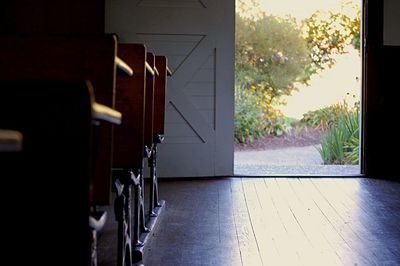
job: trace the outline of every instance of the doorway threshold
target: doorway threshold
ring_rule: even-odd
[[[234,170],[234,174],[237,176],[320,176],[356,176],[360,175],[361,171],[360,165],[340,165],[336,164],[332,165],[325,165],[315,145],[310,146],[300,147],[293,147],[278,149],[257,150],[249,151],[235,151]]]

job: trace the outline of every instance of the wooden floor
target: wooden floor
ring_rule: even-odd
[[[191,181],[163,181],[160,185],[161,198],[166,200],[167,207],[161,221],[146,251],[143,264],[147,266],[160,265],[222,265],[286,265],[400,265],[400,183],[361,178],[228,178],[222,179]],[[101,246],[99,252],[103,253],[115,248],[110,239],[104,236],[108,243]],[[100,265],[115,265],[115,261],[103,259],[100,253]],[[113,227],[109,226],[104,235],[112,233]]]

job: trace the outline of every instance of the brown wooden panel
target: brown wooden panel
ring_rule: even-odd
[[[155,56],[155,64],[158,71],[160,75],[155,79],[154,98],[154,113],[153,134],[156,135],[164,135],[165,121],[165,110],[167,82],[167,58],[164,56]]]
[[[146,90],[145,123],[145,134],[144,138],[145,144],[146,146],[151,147],[153,143],[153,132],[154,110],[154,90],[155,76],[149,75],[146,78]],[[155,58],[154,54],[150,53],[147,53],[147,62],[150,66],[150,67],[154,69],[155,65]]]
[[[26,0],[6,0],[2,2],[2,7],[0,10],[0,32],[5,33],[59,33],[63,34],[80,33],[104,33],[105,5],[105,0],[87,0],[83,1],[77,0],[61,0],[57,1],[39,0],[34,1]]]
[[[146,71],[145,67],[146,57],[146,47],[141,44],[118,44],[118,56],[126,62],[133,69],[134,73],[133,77],[125,76],[118,76],[116,83],[117,90],[116,93],[116,109],[122,113],[123,121],[121,125],[115,128],[114,137],[114,160],[113,167],[118,168],[130,168],[137,169],[141,168],[144,154],[144,129],[145,95]]]
[[[92,92],[85,82],[41,81],[8,81],[0,80],[0,128],[8,128],[17,130],[23,134],[23,149],[16,153],[0,153],[0,175],[2,179],[2,187],[11,193],[1,193],[0,199],[3,203],[2,210],[11,218],[3,219],[2,223],[11,233],[1,237],[10,245],[4,250],[3,259],[17,261],[26,260],[17,256],[22,251],[31,263],[53,265],[60,261],[60,250],[68,250],[68,255],[61,259],[67,265],[88,265],[88,257],[89,243],[88,239],[89,191],[91,144],[91,115]],[[28,247],[22,243],[29,239],[35,242]],[[58,236],[62,235],[62,242]]]
[[[109,34],[105,35],[72,37],[58,36],[36,35],[22,35],[0,36],[0,59],[1,69],[0,78],[9,80],[18,79],[39,79],[46,80],[50,79],[73,80],[91,80],[94,88],[97,102],[112,107],[114,106],[114,93],[115,61],[117,40],[114,35]]]
[[[96,101],[112,108],[114,107],[115,91],[115,62],[117,41],[115,36],[111,34],[104,35],[82,36],[15,35],[0,36],[0,79],[7,80],[19,79],[24,80],[30,79],[43,80],[90,80],[94,88]],[[93,201],[98,204],[109,204],[111,179],[112,126],[108,124],[103,124],[94,131],[96,143],[101,143],[101,147],[94,145],[95,166],[93,175],[95,188],[93,188]]]

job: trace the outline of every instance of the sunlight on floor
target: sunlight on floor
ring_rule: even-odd
[[[232,182],[232,191],[242,192],[244,197],[233,198],[232,208],[240,209],[247,206],[244,212],[248,212],[251,218],[252,229],[255,233],[255,237],[249,234],[246,239],[252,243],[246,243],[249,249],[258,250],[260,255],[249,253],[243,253],[251,256],[243,258],[243,265],[261,265],[265,263],[272,265],[353,265],[357,259],[349,250],[348,243],[342,243],[346,240],[354,238],[358,226],[350,223],[360,215],[359,198],[363,196],[359,194],[360,179],[337,179],[333,178],[315,179],[277,178],[270,178],[266,179],[243,179],[239,182]],[[365,244],[360,243],[358,249]]]

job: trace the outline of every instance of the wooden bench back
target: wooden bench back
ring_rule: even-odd
[[[20,35],[0,36],[0,65],[1,69],[0,76],[3,80],[39,79],[44,80],[54,79],[63,80],[90,80],[94,88],[96,101],[113,108],[115,97],[115,61],[117,45],[116,36],[110,34],[108,35],[80,36],[72,36]]]
[[[83,36],[56,36],[36,35],[0,36],[0,80],[59,80],[74,81],[89,80],[93,85],[96,101],[114,109],[115,95],[115,76],[116,72],[115,61],[117,49],[117,41],[115,36],[111,34],[105,35]],[[93,188],[92,200],[94,204],[105,205],[110,203],[111,190],[112,140],[112,125],[103,123],[97,133],[96,143],[101,143],[101,147],[94,146]]]
[[[114,160],[113,167],[129,169],[139,169],[142,167],[144,154],[144,126],[145,122],[146,72],[146,47],[141,44],[120,44],[118,47],[118,56],[134,69],[134,73],[132,77],[126,76],[117,77],[117,82],[116,109],[122,113],[123,117],[123,123],[119,126],[115,128],[114,135]]]
[[[167,59],[165,56],[161,56],[157,55],[155,58],[155,65],[160,75],[155,79],[154,98],[154,110],[153,133],[156,138],[158,135],[164,135],[165,125],[165,116],[166,100],[167,78],[168,73],[167,72]]]
[[[3,189],[10,192],[0,194],[2,208],[7,218],[3,219],[2,224],[12,234],[5,234],[2,238],[12,250],[11,254],[23,253],[30,263],[50,265],[58,264],[62,259],[62,264],[71,265],[87,265],[87,252],[89,248],[88,234],[89,186],[91,155],[92,109],[93,94],[87,82],[41,81],[8,81],[0,80],[0,127],[20,131],[23,136],[23,146],[21,151],[12,153],[0,153],[0,173]],[[61,250],[68,250],[68,255],[60,259],[59,255]],[[37,240],[35,244],[26,246],[26,241]],[[8,254],[4,254],[14,260],[22,260]]]
[[[154,87],[156,76],[156,71],[154,71],[154,74],[155,75],[147,75],[146,78],[146,88],[145,111],[145,127],[144,140],[145,146],[151,148],[153,143],[153,132],[154,110]],[[153,53],[148,52],[146,60],[152,69],[155,70],[155,61],[155,57]]]

